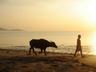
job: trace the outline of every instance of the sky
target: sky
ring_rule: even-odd
[[[96,0],[0,0],[0,27],[8,28],[11,29],[16,28],[23,29],[29,31],[95,31],[96,29]]]

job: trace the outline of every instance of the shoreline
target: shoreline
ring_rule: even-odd
[[[45,51],[50,52],[59,53],[63,53],[74,54],[75,52],[76,47],[75,49],[76,46],[74,45],[61,45],[63,44],[59,45],[57,49],[53,48],[49,48],[51,47],[47,48],[47,50]],[[23,45],[19,46],[18,45],[16,46],[12,45],[14,46],[10,45],[12,46],[0,46],[0,49],[6,49],[11,50],[15,50],[28,51],[29,50],[29,46],[24,45],[26,46]],[[94,54],[93,54],[91,50],[90,49],[91,46],[82,46],[85,48],[82,48],[84,56],[85,55],[96,55]],[[39,51],[41,49],[35,49],[35,51]]]

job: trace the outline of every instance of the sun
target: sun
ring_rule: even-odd
[[[83,4],[82,7],[82,12],[84,20],[86,21],[89,26],[96,26],[96,0],[89,0]]]
[[[93,32],[91,38],[91,49],[92,53],[96,55],[96,32]]]

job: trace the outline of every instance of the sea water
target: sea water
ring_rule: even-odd
[[[90,40],[91,37],[90,36],[91,33],[90,32],[86,32],[72,31],[31,31],[33,32],[25,31],[0,31],[0,48],[16,49],[23,49],[28,50],[29,48],[29,41],[32,39],[41,39],[39,38],[45,39],[49,41],[51,41],[55,42],[58,47],[57,49],[53,48],[48,48],[48,51],[56,52],[67,53],[74,53],[74,52],[76,48],[76,42],[78,34],[81,34],[81,40],[83,52],[88,54],[92,54]]]

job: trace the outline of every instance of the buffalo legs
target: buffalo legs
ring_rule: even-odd
[[[37,55],[34,49],[35,48],[29,48],[29,55],[31,55],[31,50],[33,50],[33,52],[36,56]],[[46,49],[41,49],[41,52],[38,53],[42,53],[44,51],[45,56],[46,54]]]
[[[32,49],[34,54],[37,55],[34,49],[35,48],[29,48],[29,55],[31,55],[31,49]]]
[[[44,53],[46,56],[46,49],[44,49]]]
[[[44,51],[45,56],[46,54],[46,49],[41,49],[41,52],[38,53],[42,53]]]

